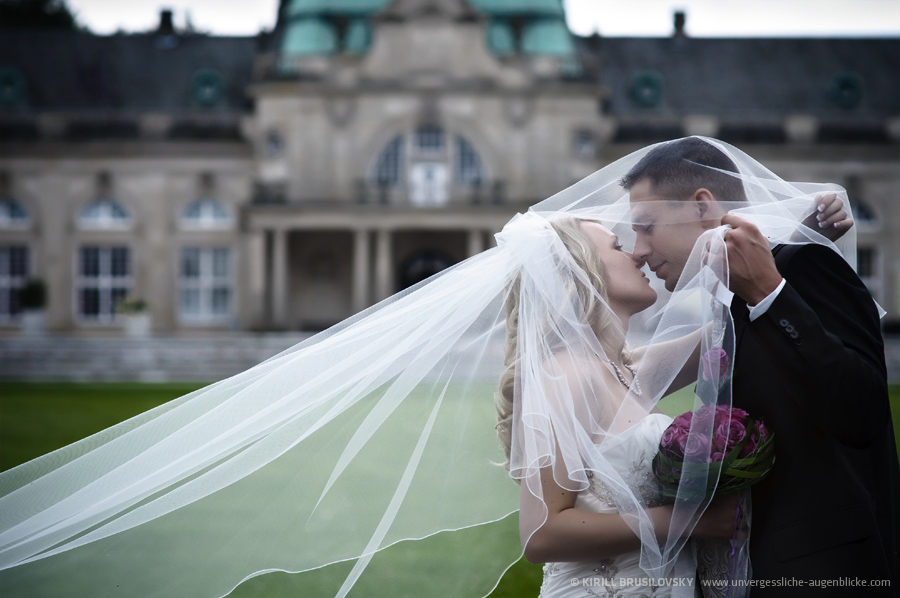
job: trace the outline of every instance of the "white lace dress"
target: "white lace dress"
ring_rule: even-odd
[[[649,577],[639,566],[640,550],[613,557],[589,562],[562,562],[545,564],[540,598],[625,597],[669,598],[677,588],[675,595],[685,594],[688,582],[693,589],[693,581],[677,579],[660,581]],[[651,414],[629,431],[630,436],[616,448],[614,458],[622,463],[621,474],[636,488],[647,489],[641,495],[648,496],[654,494],[654,481],[650,466],[657,451],[662,433],[673,420],[664,414]],[[591,487],[578,494],[574,508],[601,513],[618,513],[610,492],[599,479],[592,478]],[[673,588],[677,583],[686,586]],[[688,595],[694,594],[692,588]]]

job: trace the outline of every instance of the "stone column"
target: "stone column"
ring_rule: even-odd
[[[375,268],[376,282],[376,294],[375,301],[380,301],[388,297],[393,293],[392,272],[392,235],[391,231],[382,229],[377,231],[376,240],[376,264]]]
[[[352,290],[352,308],[355,313],[361,311],[369,306],[369,267],[370,260],[369,253],[369,244],[370,234],[368,230],[356,230],[354,238],[353,275]]]
[[[236,285],[234,292],[239,298],[241,328],[246,329],[258,328],[265,325],[266,301],[266,235],[264,231],[252,231],[247,234],[242,262],[240,270],[243,279],[247,281],[247,285]]]
[[[272,326],[280,328],[286,327],[287,321],[288,279],[287,248],[287,231],[283,229],[275,229],[273,232],[271,298],[272,302],[271,309]]]
[[[480,253],[484,250],[484,233],[480,230],[474,229],[468,231],[467,256],[471,257]]]

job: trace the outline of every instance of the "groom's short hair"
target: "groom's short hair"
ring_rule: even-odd
[[[700,138],[690,137],[660,144],[645,155],[619,182],[627,190],[640,181],[648,178],[654,190],[663,194],[665,198],[679,200],[688,199],[698,188],[707,188],[719,201],[732,202],[746,202],[747,199],[741,178],[726,173],[739,171],[735,164],[727,155],[712,144]]]

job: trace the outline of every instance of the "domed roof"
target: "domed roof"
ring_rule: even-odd
[[[391,0],[291,0],[286,11],[286,16],[290,18],[303,16],[328,14],[333,15],[368,15],[387,7]],[[512,15],[531,16],[564,16],[564,11],[561,0],[467,0],[472,7],[489,16],[508,16]]]

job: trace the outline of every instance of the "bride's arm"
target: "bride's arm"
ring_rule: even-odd
[[[532,563],[586,561],[612,557],[638,550],[641,546],[641,540],[619,514],[593,512],[575,508],[577,493],[563,489],[555,481],[550,467],[540,470],[541,485],[547,512],[547,520],[532,535],[529,523],[542,516],[542,502],[530,492],[526,483],[522,483],[520,510],[520,530],[526,558]],[[737,495],[730,495],[712,501],[695,527],[691,536],[712,539],[729,539],[733,536]],[[672,513],[672,505],[664,505],[646,510],[660,540],[665,539]]]
[[[523,480],[521,492],[520,529],[526,558],[533,563],[569,561],[587,561],[624,554],[639,549],[641,545],[640,539],[619,514],[597,513],[574,508],[577,493],[563,489],[555,481],[550,467],[540,470],[540,480],[547,511],[547,520],[528,538],[532,527],[529,523],[542,516],[543,507],[540,500],[531,493]],[[656,529],[665,529],[671,507],[657,507],[648,511]]]
[[[681,358],[690,351],[684,363],[662,396],[665,396],[697,380],[697,373],[699,368],[701,340],[702,333],[710,331],[713,325],[709,324],[677,339],[653,344],[653,351],[648,351],[649,346],[640,347],[632,351],[632,362],[636,370],[656,370],[659,364],[671,363],[675,360]]]

